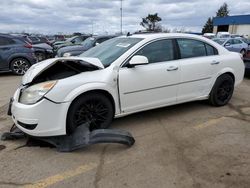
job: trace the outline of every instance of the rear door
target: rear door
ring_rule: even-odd
[[[181,71],[180,79],[180,83],[178,88],[177,99],[178,102],[183,102],[193,100],[208,94],[207,93],[212,83],[213,78],[217,71],[219,63],[220,65],[218,53],[216,49],[210,45],[198,40],[182,38],[181,39],[177,39],[177,43],[179,47],[180,51],[180,61],[179,59],[180,67],[180,73]]]
[[[244,47],[244,45],[242,41],[238,39],[233,39],[234,46],[233,44],[234,48],[235,53],[236,52],[240,52]]]
[[[130,68],[127,66],[120,68],[119,73],[119,87],[121,107],[123,113],[134,112],[166,105],[176,103],[177,86],[180,77],[179,64],[175,57],[174,42],[170,39],[163,39],[156,41],[152,42],[146,45],[133,55],[142,55],[147,57],[150,63],[145,65],[140,65]]]

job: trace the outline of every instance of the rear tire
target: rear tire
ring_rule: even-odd
[[[67,134],[69,134],[73,133],[76,128],[80,125],[87,123],[89,123],[90,127],[90,130],[99,129],[104,129],[109,127],[113,119],[114,115],[114,110],[113,106],[111,102],[105,95],[97,93],[88,93],[81,96],[74,101],[73,102],[70,107],[68,111],[67,120]]]
[[[230,100],[233,94],[234,88],[234,82],[233,78],[229,75],[228,74],[224,74],[217,78],[217,79],[213,87],[209,97],[209,101],[211,105],[216,106],[223,106],[227,104]]]
[[[24,58],[17,58],[13,60],[12,60],[10,64],[10,68],[13,73],[17,75],[24,75],[25,73],[30,67],[31,66],[28,60]]]

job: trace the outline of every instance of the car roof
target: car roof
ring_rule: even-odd
[[[180,38],[184,37],[183,38],[189,37],[187,38],[193,38],[200,39],[204,40],[205,37],[196,35],[194,34],[178,33],[150,33],[146,34],[132,34],[128,36],[119,36],[123,38],[127,37],[136,38],[141,38],[151,40],[159,38],[163,38],[167,37],[165,38],[171,37],[171,38],[173,37]]]
[[[0,32],[0,36],[14,39],[19,39],[22,37],[20,35],[12,34],[14,35],[10,34],[1,34]]]

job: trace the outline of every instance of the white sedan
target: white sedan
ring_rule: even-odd
[[[218,44],[206,38],[187,34],[142,34],[140,35],[124,36],[111,39],[89,50],[77,57],[69,57],[49,59],[32,66],[23,77],[22,84],[14,94],[11,110],[13,121],[23,132],[33,136],[53,136],[71,134],[76,127],[84,123],[89,123],[91,129],[107,128],[111,123],[114,117],[119,117],[146,110],[197,100],[208,100],[213,106],[222,106],[227,104],[233,95],[234,87],[242,82],[245,68],[240,53],[230,52]]]

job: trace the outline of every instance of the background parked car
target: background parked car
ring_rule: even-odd
[[[82,35],[80,36],[75,36],[70,38],[65,41],[61,41],[55,42],[53,45],[53,49],[55,53],[58,49],[59,49],[66,46],[78,45],[79,44],[89,37],[91,36],[89,35]]]
[[[218,38],[231,38],[231,34],[228,32],[218,32],[216,36]]]
[[[113,35],[106,35],[104,36],[93,36],[88,38],[79,45],[70,46],[66,47],[60,48],[57,53],[57,57],[70,56],[77,56],[91,48],[103,42],[112,38],[117,37]]]
[[[204,33],[203,36],[207,38],[212,39],[216,37],[217,36],[213,33]]]
[[[243,56],[244,57],[249,49],[249,44],[245,42],[248,42],[242,38],[215,38],[217,39],[213,39],[213,40],[226,48],[230,51],[232,51],[237,52],[242,54]]]
[[[22,75],[28,70],[31,65],[37,62],[35,54],[31,44],[28,43],[18,37],[10,35],[4,34],[0,34],[0,71],[11,71],[16,74],[18,75]]]
[[[32,45],[34,49],[36,57],[38,61],[39,62],[44,60],[50,58],[54,57],[53,48],[49,45],[46,43],[42,43],[38,44]]]
[[[39,37],[26,35],[18,34],[13,35],[21,38],[20,39],[25,41],[32,45],[33,48],[37,59],[39,62],[46,59],[54,57],[53,49],[49,44],[48,38],[39,36],[41,37]]]

